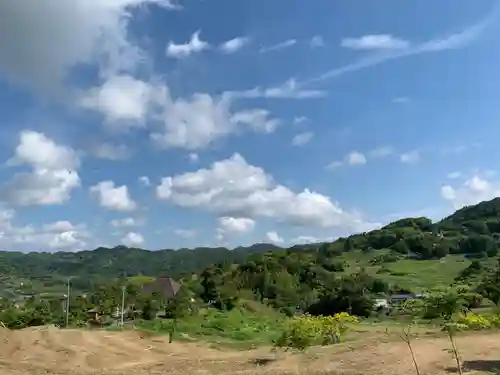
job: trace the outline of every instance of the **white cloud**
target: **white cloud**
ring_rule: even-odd
[[[323,37],[320,35],[316,35],[311,39],[310,44],[311,48],[317,48],[324,47],[325,44],[324,41]]]
[[[346,162],[350,165],[362,165],[366,164],[367,161],[365,156],[361,153],[356,151],[351,151],[346,157]]]
[[[281,99],[313,99],[325,97],[328,93],[323,90],[305,89],[300,86],[294,78],[291,78],[279,86],[271,87],[264,89],[258,87],[245,91],[229,92],[226,94],[238,98],[258,98]]]
[[[441,195],[443,198],[451,203],[454,209],[458,209],[464,206],[476,204],[482,201],[489,200],[500,196],[500,181],[489,180],[476,174],[465,180],[460,186],[453,186],[448,184],[441,187]]]
[[[370,156],[374,157],[375,158],[388,156],[393,154],[394,152],[394,150],[390,147],[386,147],[388,146],[384,147],[381,147],[374,149],[370,152]]]
[[[308,226],[358,228],[363,222],[358,214],[344,211],[337,202],[332,201],[329,197],[306,189],[301,192],[297,193],[282,185],[278,184],[261,168],[248,164],[240,154],[235,154],[230,158],[213,163],[210,168],[163,178],[156,191],[158,198],[186,208],[199,208],[224,216],[249,218],[266,217],[295,225]]]
[[[116,219],[110,221],[110,225],[116,228],[127,227],[134,227],[139,225],[134,218],[130,217],[126,217],[128,218]]]
[[[270,133],[274,132],[276,128],[280,125],[281,121],[277,119],[270,118],[271,115],[269,111],[262,109],[253,109],[249,110],[244,110],[236,113],[230,118],[230,122],[235,125],[242,124],[246,125],[250,128],[257,132]]]
[[[139,246],[143,245],[145,241],[143,236],[141,234],[133,232],[128,232],[125,237],[122,238],[122,244],[126,246],[132,247]]]
[[[168,45],[166,51],[167,56],[174,58],[187,58],[193,54],[201,52],[210,48],[209,43],[200,39],[200,31],[195,31],[197,32],[193,33],[189,42],[182,44],[176,44],[171,41]]]
[[[14,205],[24,206],[61,204],[70,199],[71,192],[80,185],[80,179],[76,170],[80,166],[80,161],[75,151],[68,147],[59,145],[41,133],[30,131],[22,131],[20,135],[20,143],[16,148],[14,157],[7,162],[8,166],[26,165],[33,169],[29,172],[23,172],[15,173],[11,180],[0,186],[0,197],[5,201]]]
[[[126,212],[135,210],[137,208],[137,204],[132,200],[129,194],[127,186],[123,185],[115,188],[115,182],[107,180],[109,181],[102,181],[95,185],[90,188],[90,192],[98,196],[100,206],[109,210]]]
[[[234,98],[230,95],[224,95],[220,98],[214,98],[207,94],[198,93],[187,99],[178,99],[173,101],[169,96],[165,96],[162,118],[164,129],[162,133],[158,132],[151,134],[152,140],[159,146],[163,148],[183,148],[189,150],[196,150],[206,148],[220,138],[236,133],[241,130],[248,129],[255,131],[271,132],[279,124],[278,120],[270,119],[268,111],[259,109],[249,109],[231,114],[230,107]]]
[[[130,12],[135,8],[150,4],[154,4],[173,9],[172,3],[166,0],[105,0],[99,1],[77,0],[68,1],[52,0],[32,1],[28,5],[23,1],[0,1],[0,45],[2,45],[2,53],[0,57],[0,71],[14,81],[44,89],[57,87],[67,76],[68,70],[80,64],[90,64],[99,63],[103,75],[134,67],[142,58],[141,51],[127,40],[127,29],[130,18]]]
[[[409,152],[401,154],[400,157],[400,161],[403,163],[412,164],[417,163],[420,159],[420,155],[419,151],[415,150]]]
[[[384,50],[401,49],[405,49],[410,47],[410,43],[407,41],[393,36],[389,34],[375,34],[373,35],[365,35],[358,38],[346,38],[342,40],[341,45],[343,47],[351,49],[364,50]]]
[[[334,161],[328,164],[326,168],[329,169],[335,169],[340,167],[343,166],[344,163],[342,161],[336,160],[338,161]]]
[[[130,149],[126,145],[122,144],[114,144],[105,142],[94,148],[93,153],[94,156],[101,159],[105,159],[115,161],[123,161],[127,160],[131,157],[132,153]]]
[[[199,160],[199,155],[196,153],[189,153],[188,157],[190,162],[195,163],[197,163]]]
[[[150,109],[154,101],[155,95],[161,95],[152,84],[136,79],[129,75],[118,75],[109,78],[99,87],[92,88],[85,92],[79,99],[79,103],[83,108],[95,110],[103,114],[108,126],[117,127],[143,127],[146,120]]]
[[[464,48],[482,36],[491,24],[498,14],[498,7],[478,23],[466,28],[460,32],[418,43],[413,44],[407,48],[396,49],[373,53],[359,60],[344,66],[332,69],[318,76],[303,83],[304,84],[310,84],[342,76],[345,74],[350,73],[371,67],[389,61],[401,58],[423,54],[439,52],[454,49]]]
[[[254,229],[255,225],[255,221],[251,219],[247,218],[224,217],[218,218],[218,226],[219,230],[225,233],[246,233]]]
[[[249,38],[242,37],[238,37],[233,39],[232,39],[225,42],[220,45],[220,48],[224,53],[231,54],[236,52],[243,48],[243,47],[250,42]]]
[[[462,175],[462,173],[458,171],[454,171],[456,172],[450,172],[446,177],[449,179],[457,179],[461,177]]]
[[[151,185],[150,180],[147,176],[140,176],[138,180],[141,185],[145,186],[149,186]]]
[[[58,221],[53,223],[44,225],[43,228],[46,231],[52,233],[57,233],[73,231],[76,228],[68,221]]]
[[[265,53],[272,52],[280,50],[294,46],[297,42],[297,40],[295,39],[289,39],[285,41],[268,47],[263,47],[258,51],[261,53]]]
[[[292,244],[310,244],[322,242],[326,242],[328,240],[333,240],[333,238],[324,239],[320,239],[316,237],[304,235],[293,238],[291,241]]]
[[[312,139],[314,135],[314,133],[312,132],[304,132],[295,135],[292,140],[292,145],[295,146],[301,146],[306,144],[310,142]]]
[[[294,125],[299,125],[304,123],[308,121],[308,118],[304,116],[296,116],[298,117],[294,117],[293,121]]]
[[[284,240],[276,231],[269,231],[271,232],[267,232],[266,237],[267,235],[267,239],[273,243],[277,244],[281,244],[285,241]]]
[[[34,169],[47,170],[76,169],[80,163],[79,159],[75,151],[68,147],[56,144],[53,140],[41,133],[29,130],[20,132],[20,142],[16,148],[14,157],[8,161],[8,165],[28,165],[33,167]]]
[[[87,245],[86,240],[90,237],[85,225],[75,225],[67,221],[59,221],[44,225],[38,228],[32,225],[24,226],[16,226],[13,222],[15,212],[11,210],[0,209],[0,247],[12,250],[31,251],[46,251],[50,249],[54,250],[75,251],[82,250]]]

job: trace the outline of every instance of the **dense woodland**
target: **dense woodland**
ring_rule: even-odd
[[[500,197],[474,206],[466,207],[436,223],[426,218],[405,218],[389,224],[380,229],[339,239],[334,242],[283,249],[272,245],[262,244],[231,250],[224,248],[210,248],[151,251],[122,247],[74,253],[34,253],[24,254],[7,251],[0,253],[0,270],[3,280],[56,280],[63,283],[67,276],[72,276],[72,285],[76,290],[89,292],[89,298],[73,301],[72,306],[81,305],[80,311],[97,306],[106,311],[118,304],[120,285],[127,285],[128,305],[139,306],[141,311],[152,307],[151,297],[141,296],[137,284],[131,283],[129,277],[140,275],[154,276],[167,275],[180,279],[183,284],[183,295],[188,295],[200,305],[210,305],[219,309],[231,309],[242,301],[256,300],[288,315],[297,313],[328,314],[345,311],[361,316],[373,314],[373,300],[377,296],[406,291],[360,269],[346,273],[346,264],[339,259],[342,254],[353,251],[378,254],[371,259],[372,264],[387,264],[402,258],[415,260],[438,259],[451,254],[464,254],[475,261],[457,275],[455,281],[456,285],[469,285],[462,289],[471,307],[477,306],[484,296],[497,304],[500,299],[495,280],[500,280],[500,270],[486,267],[484,262],[497,256],[500,239]]]

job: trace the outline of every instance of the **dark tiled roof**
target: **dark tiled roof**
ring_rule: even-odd
[[[180,289],[181,285],[173,279],[169,277],[158,277],[155,281],[151,283],[144,286],[143,291],[147,293],[157,293],[161,294],[164,298],[173,298],[177,294]]]

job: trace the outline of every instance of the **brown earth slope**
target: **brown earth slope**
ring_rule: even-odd
[[[282,353],[272,353],[268,347],[250,351],[239,351],[215,349],[201,343],[168,343],[164,337],[146,337],[134,331],[124,332],[112,332],[77,330],[61,330],[47,327],[16,331],[0,330],[0,375],[32,375],[45,374],[50,375],[63,374],[138,375],[183,374],[187,375],[216,374],[267,374],[271,375],[290,374],[393,374],[401,375],[414,373],[413,366],[406,344],[400,341],[372,338],[349,344],[343,344],[331,347],[313,348],[306,354]],[[459,338],[458,342],[466,367],[472,371],[493,371],[496,367],[500,368],[500,334],[475,334]],[[449,342],[444,338],[425,338],[414,341],[415,352],[423,374],[440,374],[451,370],[455,363],[449,351]]]

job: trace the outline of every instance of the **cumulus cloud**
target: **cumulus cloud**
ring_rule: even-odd
[[[460,185],[456,185],[446,184],[441,187],[441,195],[446,201],[450,202],[455,210],[467,205],[473,205],[483,201],[492,199],[500,196],[500,181],[490,180],[479,175],[474,175],[467,179]]]
[[[219,139],[246,129],[262,132],[272,132],[279,123],[277,119],[271,119],[269,111],[258,109],[248,109],[233,113],[230,108],[234,98],[227,95],[217,98],[204,94],[198,93],[189,98],[174,100],[166,93],[163,99],[163,110],[161,117],[163,131],[151,133],[152,140],[162,148],[180,148],[191,150],[204,149]]]
[[[351,151],[346,157],[346,162],[350,165],[362,165],[366,164],[367,161],[365,156],[361,153],[356,151]]]
[[[196,31],[188,42],[181,44],[177,44],[171,41],[169,43],[166,50],[166,55],[173,58],[186,58],[196,53],[201,52],[210,48],[210,44],[207,42],[200,39],[200,31]]]
[[[259,217],[266,217],[291,224],[305,226],[357,228],[364,223],[361,217],[355,213],[344,211],[337,202],[332,201],[329,197],[306,189],[297,193],[286,187],[276,183],[272,177],[261,168],[248,164],[240,154],[235,154],[229,158],[216,162],[209,168],[174,176],[164,177],[156,190],[158,198],[182,207],[203,209],[223,216],[255,219]]]
[[[107,79],[101,86],[92,88],[81,94],[79,101],[80,106],[87,109],[91,109],[99,112],[104,115],[107,126],[115,127],[143,127],[149,115],[149,111],[154,104],[156,95],[161,95],[158,88],[147,82],[139,80],[129,75],[117,75]]]
[[[278,244],[282,244],[284,241],[283,237],[282,237],[275,231],[269,231],[271,232],[267,232],[266,235],[267,239],[273,243]]]
[[[236,52],[242,49],[245,45],[249,43],[249,38],[243,37],[238,37],[227,41],[221,44],[219,48],[225,53],[227,54],[231,54]]]
[[[28,166],[32,171],[15,173],[11,180],[0,186],[0,199],[13,205],[25,206],[62,204],[70,199],[71,192],[80,185],[80,179],[76,170],[81,165],[77,154],[73,149],[56,143],[42,133],[31,131],[22,131],[20,135],[20,141],[15,151],[15,155],[7,162],[8,166]]]
[[[15,212],[12,210],[0,208],[0,245],[3,249],[27,251],[40,250],[46,251],[51,250],[76,251],[84,249],[89,238],[89,234],[85,225],[75,225],[68,221],[59,221],[36,227],[32,225],[24,226],[18,226],[14,224]]]
[[[142,58],[141,50],[129,42],[127,32],[131,12],[141,6],[153,4],[167,8],[174,8],[173,4],[168,0],[103,0],[99,1],[79,0],[66,1],[54,0],[32,1],[28,5],[23,1],[4,1],[0,3],[0,43],[2,47],[2,53],[0,57],[0,71],[14,81],[44,89],[53,88],[65,80],[70,69],[81,64],[100,64],[101,74],[111,74],[128,69],[132,69]]]
[[[100,181],[98,184],[90,188],[90,192],[98,196],[100,206],[109,210],[126,212],[129,211],[134,211],[137,207],[136,203],[130,196],[127,186],[123,185],[116,188],[114,181]]]
[[[255,221],[251,219],[247,218],[222,217],[218,219],[218,229],[224,233],[245,233],[251,231],[255,226]]]
[[[143,236],[141,234],[133,232],[128,232],[122,239],[122,244],[126,246],[133,247],[139,246],[143,245],[145,241]]]

